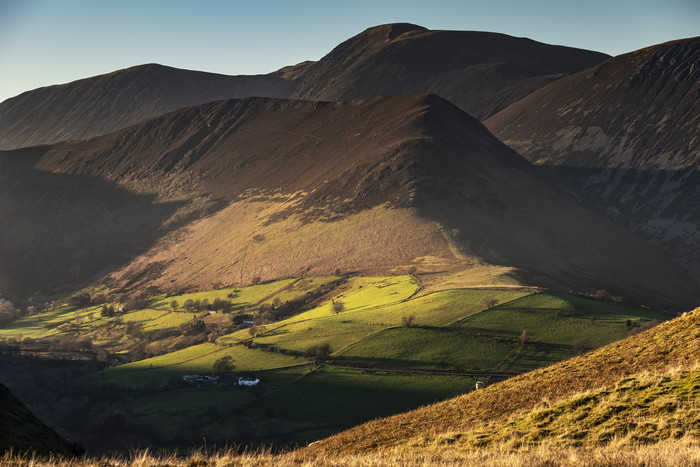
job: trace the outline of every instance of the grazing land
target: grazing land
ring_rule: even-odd
[[[128,397],[129,402],[119,408],[130,414],[132,435],[120,435],[136,444],[147,432],[159,433],[149,443],[164,446],[205,438],[222,443],[234,439],[251,444],[302,445],[363,422],[423,406],[472,391],[478,379],[490,385],[517,375],[579,354],[624,337],[665,317],[657,314],[599,300],[523,288],[442,290],[421,295],[421,285],[413,275],[389,276],[301,277],[250,286],[144,297],[139,302],[115,302],[83,306],[57,303],[55,309],[21,318],[0,331],[0,338],[22,353],[56,355],[68,351],[72,358],[101,361],[105,369],[78,377],[67,383]],[[236,385],[239,377],[259,379],[259,385],[247,388]],[[227,359],[232,365],[218,374],[217,363]]]

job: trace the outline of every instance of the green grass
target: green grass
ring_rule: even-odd
[[[307,292],[311,292],[339,278],[336,276],[321,276],[317,277],[304,277],[288,285],[288,288],[280,289],[280,291],[262,302],[271,304],[275,299],[279,299],[282,303],[303,297]]]
[[[356,312],[370,308],[374,309],[385,306],[402,302],[418,291],[420,286],[411,276],[403,275],[396,276],[362,277],[352,277],[346,285],[347,289],[335,297],[335,300],[342,301],[344,305],[343,314]],[[309,311],[288,319],[288,322],[294,322],[333,315],[331,300]]]
[[[475,380],[468,377],[385,372],[380,371],[365,373],[359,371],[336,368],[324,368],[307,375],[283,389],[269,394],[245,406],[244,413],[263,415],[267,413],[283,419],[310,419],[337,425],[349,425],[416,407],[466,392],[474,387]]]
[[[199,292],[189,293],[167,297],[163,295],[158,296],[151,300],[151,308],[169,308],[172,301],[176,300],[181,308],[186,300],[208,300],[211,304],[215,299],[228,300],[233,304],[234,309],[242,309],[246,307],[252,306],[257,303],[295,281],[292,279],[285,279],[279,281],[239,288],[235,287]],[[228,298],[229,293],[233,295],[233,298]]]
[[[585,337],[593,348],[627,337],[629,330],[626,324],[627,320],[643,322],[664,318],[660,315],[632,309],[627,307],[561,294],[534,294],[494,308],[487,312],[474,315],[454,324],[454,328],[466,330],[475,333],[517,339],[526,330],[532,343],[571,347],[574,341]],[[557,316],[557,310],[561,310],[561,315]]]
[[[495,371],[500,363],[504,361],[510,352],[518,348],[517,344],[509,340],[485,336],[477,336],[458,330],[447,328],[392,328],[372,335],[341,353],[334,361],[340,363],[395,368],[407,368],[414,367],[436,369],[466,371]]]
[[[410,275],[374,277],[353,277],[332,292],[333,300],[329,299],[310,310],[266,326],[266,331],[253,339],[256,344],[303,352],[312,346],[328,343],[333,351],[333,364],[374,367],[366,371],[328,366],[310,373],[306,359],[236,344],[251,339],[248,328],[219,338],[216,343],[204,343],[159,356],[111,368],[83,377],[82,382],[119,386],[132,391],[134,416],[146,426],[175,435],[178,427],[195,424],[200,431],[219,428],[225,432],[253,433],[256,439],[309,440],[365,420],[403,411],[472,390],[476,377],[423,372],[385,371],[391,369],[485,373],[522,373],[575,355],[574,340],[584,337],[593,348],[627,336],[629,322],[642,323],[662,316],[617,305],[560,294],[531,292],[520,290],[486,290],[464,289],[440,291],[411,299],[421,287]],[[114,352],[127,350],[135,336],[123,334],[128,322],[143,323],[144,339],[158,334],[150,332],[190,324],[195,317],[228,326],[228,314],[172,312],[169,301],[229,299],[237,311],[255,312],[257,304],[297,299],[338,278],[328,277],[292,279],[237,289],[225,289],[151,299],[151,308],[132,311],[114,318],[100,317],[100,307],[76,308],[68,307],[16,321],[10,329],[0,330],[0,336],[18,334],[40,337],[62,332],[56,325],[67,321],[79,325],[79,338],[86,336]],[[237,388],[183,387],[178,379],[185,374],[211,374],[214,362],[225,355],[233,358],[236,374],[260,376],[264,383],[254,391]],[[333,312],[332,300],[343,302],[343,312]],[[519,341],[524,329],[529,336],[524,346]],[[487,297],[496,300],[497,305],[487,308]],[[411,328],[403,325],[406,317],[414,319]],[[237,410],[236,420],[227,419]]]
[[[200,413],[211,407],[223,406],[228,407],[237,407],[255,399],[254,395],[249,391],[238,388],[202,387],[184,387],[165,391],[159,391],[158,393],[140,398],[134,409],[134,416],[145,418],[151,421],[163,423],[170,421],[175,417],[180,417]]]
[[[0,337],[8,338],[29,337],[36,339],[61,334],[58,325],[73,321],[80,320],[84,323],[90,321],[88,317],[92,314],[94,319],[100,318],[100,307],[95,306],[83,308],[79,308],[72,306],[64,306],[53,310],[46,311],[35,315],[22,317],[4,328],[0,329]]]
[[[376,332],[387,328],[401,325],[403,316],[414,316],[416,323],[434,326],[445,326],[458,319],[485,309],[481,301],[486,296],[495,296],[503,303],[527,295],[528,292],[506,291],[458,290],[439,292],[404,302],[390,302],[394,291],[388,287],[379,288],[378,292],[390,292],[381,296],[380,306],[372,307],[364,305],[367,296],[378,293],[369,289],[367,283],[351,283],[352,289],[344,294],[350,304],[363,303],[355,307],[351,307],[338,314],[332,312],[329,303],[287,320],[267,326],[268,332],[255,339],[256,342],[304,352],[311,345],[330,343],[333,351],[337,352],[350,345]],[[240,332],[235,335],[238,339],[245,339],[250,336],[245,332]],[[360,300],[354,301],[356,293],[361,295]],[[412,289],[406,288],[403,294],[408,294]]]
[[[495,292],[502,304],[484,311],[480,299],[483,295],[470,291],[459,291],[460,301],[454,291],[450,294],[454,304],[472,305],[463,309],[461,319],[455,320],[456,314],[449,314],[454,321],[446,327],[421,326],[422,322],[432,322],[429,314],[416,314],[416,323],[419,327],[408,328],[398,327],[383,330],[370,335],[336,355],[337,362],[356,365],[400,368],[411,367],[450,369],[465,371],[524,372],[575,356],[578,350],[572,346],[577,339],[586,338],[591,349],[626,337],[629,331],[626,321],[644,322],[661,317],[655,314],[636,310],[621,306],[562,294],[500,295],[504,292]],[[444,294],[437,293],[424,298],[424,311],[430,308],[429,303]],[[524,330],[529,334],[526,345],[520,346],[520,338]],[[562,310],[558,318],[556,311]],[[449,323],[443,320],[443,326]]]
[[[348,282],[343,292],[334,298],[344,303],[344,310],[338,314],[333,311],[331,300],[303,313],[266,326],[269,331],[255,341],[297,350],[303,350],[310,345],[323,343],[337,331],[339,340],[334,346],[337,350],[341,345],[346,345],[382,327],[373,326],[374,323],[365,319],[358,320],[354,318],[364,311],[374,312],[379,308],[399,304],[419,290],[419,286],[411,276],[352,277]],[[250,335],[246,329],[221,337],[219,342],[235,342],[249,339]],[[349,326],[339,326],[344,324]]]
[[[90,375],[90,379],[96,379],[105,384],[113,383],[134,389],[147,387],[156,388],[161,388],[173,383],[173,379],[189,374],[203,374],[212,373],[212,366],[217,359],[226,356],[232,356],[235,365],[234,373],[251,373],[268,370],[295,366],[304,364],[305,360],[301,358],[247,348],[242,346],[227,347],[210,343],[204,343],[164,355],[143,360],[115,367]]]

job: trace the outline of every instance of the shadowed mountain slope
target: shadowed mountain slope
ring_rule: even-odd
[[[700,139],[697,135],[700,127],[700,67],[700,37],[665,43],[613,58],[599,65],[551,84],[533,93],[487,120],[486,124],[493,133],[532,162],[545,166],[555,181],[585,204],[594,208],[627,229],[671,251],[700,273],[700,187]]]
[[[154,64],[133,67],[65,84],[40,88],[20,95],[0,103],[0,149],[11,149],[66,140],[76,140],[109,133],[145,119],[179,108],[216,100],[254,96],[281,97],[289,93],[290,82],[275,74],[251,76],[230,76],[178,69]]]
[[[683,271],[655,250],[569,200],[532,176],[530,164],[491,135],[481,124],[442,98],[432,95],[395,97],[340,103],[274,100],[262,98],[217,102],[179,110],[106,136],[38,148],[0,153],[0,170],[16,167],[4,175],[15,181],[0,200],[0,211],[12,221],[0,234],[15,267],[13,278],[30,293],[39,283],[38,270],[47,284],[100,278],[112,270],[111,281],[129,287],[210,287],[216,283],[246,283],[259,276],[263,280],[299,274],[304,271],[365,270],[417,267],[429,270],[471,269],[493,264],[515,274],[522,283],[590,292],[600,290],[665,309],[684,308],[697,298]],[[106,258],[92,254],[107,249]],[[68,268],[75,276],[60,274]]]
[[[59,456],[72,456],[80,453],[80,448],[61,438],[28,410],[4,385],[0,384],[0,455],[11,450],[15,453],[31,452],[35,455],[44,456],[51,454]]]
[[[432,31],[416,25],[399,23],[382,25],[370,28],[337,46],[334,50],[317,62],[308,66],[301,75],[291,97],[316,100],[351,100],[386,95],[429,93],[438,94],[478,119],[484,119],[533,91],[561,77],[587,68],[608,58],[605,54],[566,47],[549,45],[496,33],[464,31]]]
[[[546,367],[462,396],[403,414],[370,422],[316,443],[304,450],[308,453],[343,455],[393,449],[398,446],[406,450],[440,449],[440,439],[443,447],[464,441],[466,449],[474,449],[467,443],[475,439],[485,446],[498,441],[498,429],[506,431],[508,425],[534,416],[533,432],[539,431],[540,437],[535,439],[520,426],[520,434],[511,437],[511,441],[537,442],[556,435],[558,430],[574,435],[578,432],[578,438],[572,438],[570,444],[594,443],[593,434],[581,428],[597,415],[595,425],[604,428],[604,424],[611,416],[636,409],[661,425],[638,426],[634,421],[611,429],[608,438],[597,439],[600,444],[610,440],[613,432],[621,438],[629,434],[647,436],[635,442],[657,442],[663,439],[663,430],[674,427],[672,423],[664,425],[663,419],[671,421],[674,410],[690,410],[697,421],[697,409],[687,399],[697,392],[697,366],[700,353],[700,310],[696,310],[640,334],[598,349],[587,354]],[[557,417],[566,417],[565,410],[573,410],[599,400],[621,388],[620,393],[630,395],[639,390],[638,405],[607,407],[601,412],[585,412],[565,430],[557,427]],[[678,387],[676,405],[663,405],[663,393],[674,394],[674,386]],[[646,372],[662,376],[649,383],[649,377],[629,378]],[[593,391],[592,395],[573,397],[583,391]],[[539,414],[529,412],[538,407]],[[665,436],[672,436],[672,428]],[[495,433],[488,434],[492,426]]]
[[[574,166],[580,167],[671,170],[696,169],[700,160],[700,142],[696,136],[700,121],[697,105],[700,100],[700,37],[665,43],[613,58],[591,68],[551,84],[535,92],[489,119],[485,124],[499,138],[528,159],[539,164]]]

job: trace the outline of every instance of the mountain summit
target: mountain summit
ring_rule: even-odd
[[[605,54],[566,47],[549,45],[527,39],[486,32],[456,31],[432,31],[416,25],[398,23],[370,28],[339,45],[325,57],[308,67],[297,83],[291,97],[318,100],[350,100],[387,95],[425,93],[435,93],[445,98],[478,119],[483,119],[539,88],[561,77],[592,66],[608,58]]]

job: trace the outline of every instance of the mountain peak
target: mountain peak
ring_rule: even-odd
[[[355,37],[369,37],[384,36],[388,40],[393,40],[409,32],[418,31],[428,31],[427,28],[417,25],[409,23],[390,23],[388,24],[384,24],[371,27],[359,34]]]

